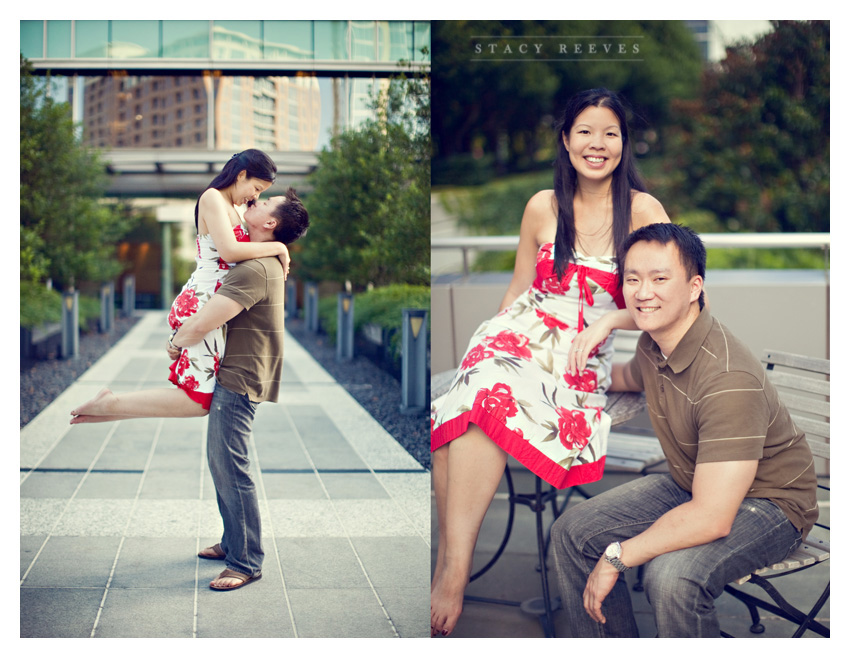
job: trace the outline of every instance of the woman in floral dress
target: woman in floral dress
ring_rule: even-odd
[[[649,223],[670,221],[659,202],[646,193],[633,161],[624,107],[616,94],[600,88],[576,94],[568,103],[560,125],[553,189],[539,192],[530,199],[523,215],[513,278],[496,316],[477,328],[448,393],[432,406],[432,472],[439,526],[438,551],[431,591],[431,635],[449,635],[462,612],[463,595],[471,570],[472,557],[481,523],[503,474],[508,453],[547,482],[559,488],[595,481],[602,477],[610,418],[603,411],[611,375],[613,330],[636,328],[626,312],[617,282],[616,249],[631,231]]]
[[[223,277],[235,263],[248,259],[275,256],[280,258],[286,274],[289,268],[289,255],[286,245],[280,242],[251,242],[243,226],[239,209],[254,204],[261,193],[267,190],[275,180],[276,166],[269,156],[257,149],[249,149],[233,156],[199,198],[195,208],[195,221],[198,232],[197,243],[196,269],[173,303],[168,319],[173,335],[186,319],[198,311],[217,290]],[[114,395],[109,389],[102,389],[96,397],[73,410],[71,424],[90,422],[104,422],[129,417],[190,417],[207,415],[211,402],[219,360],[224,348],[224,329],[220,328],[209,333],[199,344],[180,350],[180,355],[170,367],[169,379],[177,388],[150,389]]]

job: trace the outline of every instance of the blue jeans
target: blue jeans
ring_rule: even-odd
[[[709,543],[660,555],[645,564],[644,587],[654,615],[659,637],[721,637],[714,603],[726,584],[765,566],[782,560],[800,543],[801,534],[775,504],[766,499],[746,498],[741,505],[729,535]],[[668,473],[642,477],[580,503],[563,514],[552,527],[552,542],[557,576],[568,625],[563,634],[572,637],[639,637],[632,608],[629,589],[623,573],[601,606],[607,623],[596,623],[583,608],[583,594],[588,577],[607,546],[614,541],[623,541],[641,533],[667,511],[690,500],[692,495],[678,486]]]
[[[264,554],[261,543],[261,520],[256,489],[249,470],[248,448],[254,416],[258,404],[249,400],[247,395],[236,394],[217,382],[210,409],[208,427],[208,461],[216,492],[218,505],[224,526],[221,547],[226,554],[225,563],[226,567],[252,577],[260,573]]]

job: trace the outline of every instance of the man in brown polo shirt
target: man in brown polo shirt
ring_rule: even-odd
[[[785,558],[799,543],[817,520],[816,481],[812,457],[803,433],[797,429],[756,357],[704,308],[705,250],[699,237],[689,229],[673,224],[652,224],[630,234],[621,251],[623,292],[630,315],[642,332],[634,359],[614,367],[611,390],[645,391],[650,418],[669,464],[669,474],[649,475],[608,491],[567,510],[552,528],[553,545],[568,633],[575,637],[637,637],[637,628],[623,571],[645,564],[644,582],[660,637],[720,637],[714,601],[727,583]]]
[[[244,260],[228,272],[218,290],[199,312],[186,321],[170,341],[174,347],[183,347],[197,343],[211,330],[227,323],[225,352],[216,377],[216,385],[209,413],[208,434],[208,460],[224,528],[221,543],[202,550],[199,557],[223,560],[226,568],[209,586],[216,590],[232,590],[259,579],[264,554],[262,549],[260,515],[256,491],[249,469],[248,445],[257,404],[264,401],[277,401],[283,360],[285,274],[278,258]],[[285,197],[274,197],[257,203],[245,211],[244,220],[252,242],[276,240],[289,244],[305,233],[309,224],[307,212],[291,187]]]

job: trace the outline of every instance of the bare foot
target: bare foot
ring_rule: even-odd
[[[439,550],[438,549],[438,554],[434,568],[431,584],[431,591],[433,592],[442,574],[443,570],[443,560]]]
[[[462,611],[464,592],[469,577],[454,577],[444,569],[435,581],[431,594],[431,636],[448,636],[454,629]]]
[[[217,578],[210,582],[210,588],[221,591],[225,591],[235,589],[251,583],[261,578],[262,574],[259,572],[255,575],[250,577],[247,575],[230,569],[226,569],[221,572]]]
[[[96,415],[76,415],[71,418],[70,424],[97,423],[101,423],[122,420],[127,420],[129,416],[114,415],[116,416]]]
[[[110,411],[110,405],[115,402],[116,396],[108,389],[104,387],[95,397],[76,408],[71,411],[71,415],[76,417],[83,416],[102,416],[109,415]],[[75,425],[75,418],[70,422]],[[92,421],[80,421],[78,422],[93,422]]]
[[[221,548],[220,544],[215,544],[215,545],[202,549],[198,554],[198,556],[205,559],[216,560],[222,560],[226,558],[226,554]]]
[[[231,589],[239,586],[246,581],[242,580],[244,579],[220,576],[210,582],[210,585],[218,589]]]

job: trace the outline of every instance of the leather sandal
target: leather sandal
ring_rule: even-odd
[[[231,586],[215,586],[214,581],[210,583],[210,588],[219,591],[227,591],[237,589],[257,580],[258,580],[262,577],[262,573],[258,572],[255,576],[251,577],[246,574],[229,569],[225,569],[218,577],[216,580],[224,578],[230,578],[237,579],[241,581],[239,584]]]
[[[205,559],[214,560],[223,560],[226,558],[226,554],[221,548],[220,543],[204,549],[203,551],[198,553],[198,557]],[[204,554],[204,551],[212,551],[215,555]]]

